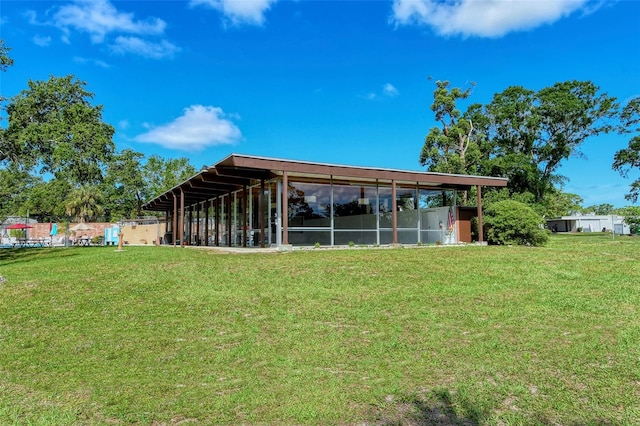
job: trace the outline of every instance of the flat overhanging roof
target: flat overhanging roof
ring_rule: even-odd
[[[396,182],[401,185],[415,185],[437,189],[455,189],[464,190],[476,186],[485,186],[504,187],[508,184],[506,178],[438,173],[343,165],[292,160],[236,154],[232,154],[213,165],[205,167],[195,175],[143,205],[144,210],[166,211],[173,209],[174,202],[183,192],[185,199],[185,206],[196,204],[267,180],[286,174],[289,178],[309,180],[325,180],[329,179],[351,183],[371,184]]]

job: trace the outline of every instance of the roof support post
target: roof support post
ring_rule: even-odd
[[[220,227],[220,198],[216,196],[215,201],[214,210],[215,224],[215,228],[214,232],[215,238],[215,246],[219,246],[220,244],[219,225]]]
[[[193,244],[193,213],[194,207],[193,205],[188,207],[188,224],[187,228],[188,230],[186,234],[187,238],[189,239],[188,244],[189,245]]]
[[[158,244],[158,245],[162,244],[163,241],[165,241],[165,236],[168,231],[169,223],[169,219],[170,215],[168,210],[165,210],[165,227],[164,233],[165,231],[165,235],[162,236],[160,241]]]
[[[398,244],[398,237],[397,216],[397,210],[396,187],[396,181],[392,179],[392,237],[392,244]]]
[[[232,205],[231,199],[233,194],[229,191],[226,198],[226,213],[227,239],[227,246],[230,247],[232,246],[232,234],[231,236],[232,228],[232,222],[233,218],[231,213]]]
[[[247,248],[248,224],[248,196],[247,185],[243,185],[243,192],[242,190],[243,198],[242,203],[243,207],[242,222],[242,243],[243,247]]]
[[[196,213],[196,234],[195,243],[196,245],[200,245],[200,217],[201,205],[199,202],[195,207],[197,208]]]
[[[178,228],[178,236],[180,240],[180,244],[181,248],[184,247],[184,220],[185,216],[184,203],[184,192],[181,187],[180,190],[180,212]]]
[[[482,200],[482,193],[481,186],[477,184],[477,215],[478,237],[478,242],[484,242],[483,227],[483,223]]]
[[[178,222],[178,213],[177,196],[174,191],[173,196],[174,206],[172,222],[172,243],[175,248],[176,245],[177,236]]]
[[[209,207],[211,203],[208,199],[205,203],[205,210],[204,214],[205,218],[204,227],[204,245],[208,247],[209,237]]]
[[[263,248],[265,247],[265,242],[264,209],[265,187],[265,183],[264,179],[261,179],[260,184],[260,195],[258,199],[258,216],[259,214],[258,222],[260,229],[260,247]]]
[[[288,175],[286,171],[283,171],[282,186],[282,219],[281,217],[282,225],[282,245],[289,245],[288,238]]]

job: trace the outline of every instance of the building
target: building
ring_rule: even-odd
[[[163,240],[165,244],[182,245],[186,244],[249,247],[272,247],[328,245],[367,245],[449,243],[470,239],[470,234],[461,239],[461,229],[467,229],[458,221],[459,210],[455,204],[456,192],[477,188],[477,220],[482,224],[482,186],[505,187],[508,180],[500,178],[359,167],[232,154],[213,165],[206,167],[191,178],[151,200],[143,206],[144,210],[165,212],[167,227]],[[483,239],[480,225],[479,240]],[[465,210],[465,221],[470,217]]]
[[[613,229],[617,235],[630,234],[630,228],[624,221],[624,217],[615,215],[604,215],[586,214],[584,215],[564,216],[557,218],[547,220],[547,227],[555,232],[611,232]]]

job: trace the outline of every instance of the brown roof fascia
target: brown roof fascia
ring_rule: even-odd
[[[326,164],[248,156],[232,154],[214,166],[217,167],[230,167],[279,171],[285,171],[289,173],[299,173],[352,178],[374,179],[392,181],[415,182],[423,184],[436,184],[470,186],[477,185],[503,187],[507,185],[507,178],[502,178],[466,175],[457,175],[438,173],[397,170]]]

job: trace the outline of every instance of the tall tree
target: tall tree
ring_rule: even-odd
[[[8,67],[13,65],[14,61],[9,55],[10,48],[7,47],[3,39],[0,39],[0,71],[5,73]],[[5,129],[2,127],[0,127],[0,166],[2,162],[1,159],[8,156],[10,154],[8,145],[5,141],[5,135],[4,137]],[[4,94],[0,92],[0,122],[4,117],[4,104],[7,99]],[[2,88],[0,84],[0,91]]]
[[[161,157],[156,155],[151,155],[143,167],[143,179],[146,184],[145,197],[147,200],[163,193],[196,174],[196,169],[190,164],[188,159],[184,158],[178,158],[165,160]]]
[[[145,200],[147,191],[145,182],[143,176],[143,171],[141,162],[145,154],[128,149],[122,150],[122,152],[115,154],[108,167],[103,187],[105,195],[105,207],[107,215],[112,219],[129,218],[134,218],[141,215],[141,207]]]
[[[0,162],[12,162],[26,170],[34,170],[42,174],[49,173],[56,178],[65,179],[75,184],[97,184],[102,180],[104,168],[114,151],[112,139],[114,128],[102,121],[102,106],[91,106],[92,93],[86,90],[86,83],[70,75],[65,77],[52,77],[47,81],[29,81],[27,90],[23,91],[9,102],[7,109],[9,123],[3,139],[4,148],[0,154]]]
[[[474,141],[474,125],[470,114],[463,115],[456,104],[461,100],[465,100],[471,95],[472,86],[465,89],[455,87],[451,88],[449,81],[436,81],[436,88],[433,95],[434,99],[430,108],[434,112],[436,120],[441,126],[431,128],[425,139],[419,158],[421,166],[427,166],[429,171],[446,173],[469,174],[475,166],[475,161],[470,161],[469,154],[473,153],[474,160],[477,158],[478,147]]]
[[[563,161],[574,155],[581,155],[579,147],[587,138],[614,130],[609,120],[616,116],[618,106],[614,98],[600,92],[599,88],[589,81],[569,81],[558,83],[535,92],[518,86],[510,87],[495,96],[485,109],[491,123],[489,137],[495,146],[489,163],[490,173],[510,178],[509,186],[513,192],[530,192],[535,195],[537,201],[541,201],[547,191],[553,190],[554,186],[562,182],[563,178],[557,174],[558,169]]]
[[[626,178],[632,169],[640,169],[640,133],[640,103],[640,95],[629,101],[627,105],[623,108],[621,115],[621,122],[619,128],[619,133],[624,134],[628,134],[637,133],[630,140],[627,148],[617,151],[614,157],[613,169],[619,171],[622,176]],[[640,177],[632,182],[630,192],[624,197],[633,203],[637,202],[640,192]]]

